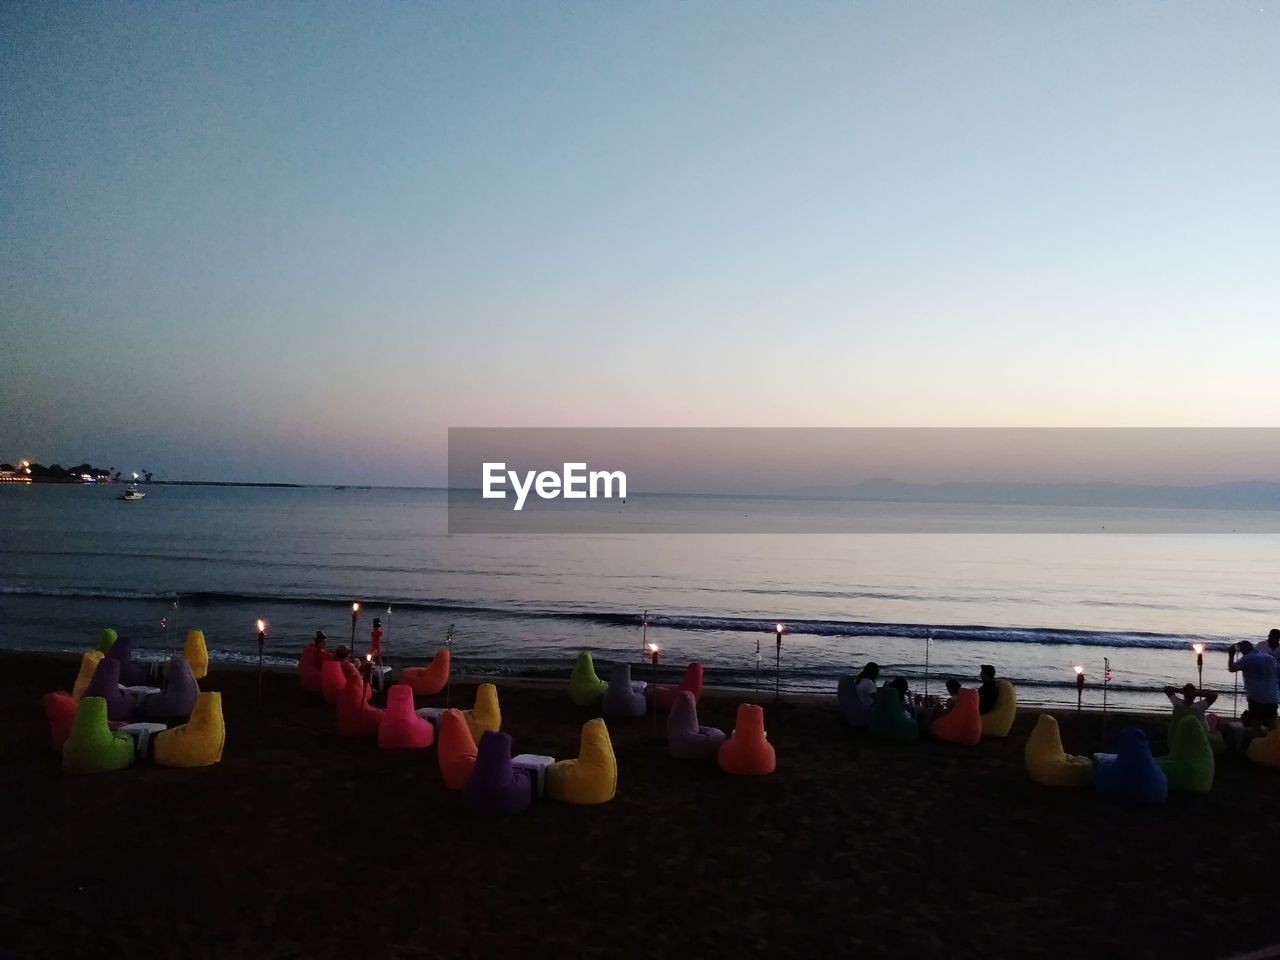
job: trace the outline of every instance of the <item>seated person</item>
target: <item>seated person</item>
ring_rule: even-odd
[[[945,687],[948,694],[948,698],[945,702],[941,712],[944,714],[948,712],[954,707],[956,697],[962,687],[959,681],[954,678],[946,680]]]
[[[980,666],[979,707],[980,713],[984,715],[992,712],[997,707],[999,690],[994,666],[987,664]]]
[[[902,677],[897,677],[886,685],[895,689],[898,691],[903,708],[907,716],[911,717],[915,717],[915,712],[911,704],[908,681]]]
[[[855,683],[855,689],[864,708],[870,708],[876,692],[876,684],[881,670],[876,662],[868,662],[857,676]]]
[[[1217,700],[1218,694],[1213,692],[1205,693],[1199,692],[1193,683],[1188,683],[1180,688],[1170,685],[1164,687],[1163,691],[1173,706],[1176,714],[1181,711],[1195,714],[1207,728],[1206,712]]]

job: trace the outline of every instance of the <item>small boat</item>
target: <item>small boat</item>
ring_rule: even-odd
[[[141,500],[145,497],[145,493],[141,492],[136,485],[131,485],[115,498],[120,501],[137,501]]]

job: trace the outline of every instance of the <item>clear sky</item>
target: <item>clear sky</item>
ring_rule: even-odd
[[[1280,378],[1280,2],[734,3],[154,4],[8,3],[0,7],[0,459],[88,460],[177,478],[440,483],[447,426],[1278,425]]]

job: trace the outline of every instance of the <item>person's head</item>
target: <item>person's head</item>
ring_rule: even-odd
[[[1268,635],[1268,644],[1273,647],[1280,645],[1280,629],[1271,629]]]
[[[336,660],[341,661],[348,659],[350,656],[350,651],[346,645],[339,645],[334,652],[335,658]]]
[[[868,662],[859,674],[858,679],[869,679],[873,681],[877,680],[879,675],[880,669],[877,663],[873,662]]]
[[[955,697],[961,689],[961,684],[957,679],[951,678],[946,681],[945,688],[950,696]]]
[[[1246,655],[1251,653],[1255,650],[1253,645],[1250,641],[1244,640],[1246,641],[1240,641],[1237,645],[1238,652],[1242,655]]]
[[[989,664],[985,664],[980,666],[980,678],[984,683],[996,680],[995,679],[996,673],[994,666]]]
[[[318,630],[315,634],[313,641],[314,645],[322,648],[326,646],[327,638],[323,632]]]
[[[908,694],[909,688],[906,678],[898,677],[889,682],[888,686],[898,691],[904,701]]]
[[[1195,685],[1191,683],[1186,683],[1181,689],[1181,693],[1185,700],[1189,705],[1195,698],[1197,693],[1197,689]]]
[[[380,618],[375,617],[373,621],[373,629],[380,629],[381,625],[381,621]]]

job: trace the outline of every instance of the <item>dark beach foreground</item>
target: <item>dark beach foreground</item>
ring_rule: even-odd
[[[833,703],[765,703],[768,732],[778,752],[777,773],[757,780],[725,776],[715,767],[670,760],[652,719],[610,723],[619,769],[618,796],[606,806],[575,807],[544,800],[518,819],[491,821],[470,817],[440,779],[434,750],[401,756],[336,736],[332,711],[283,671],[265,676],[266,709],[258,711],[254,672],[215,666],[203,687],[222,691],[228,730],[224,761],[204,770],[163,769],[145,761],[117,774],[65,777],[51,748],[39,698],[47,691],[71,688],[76,662],[64,657],[0,654],[4,832],[0,845],[0,945],[21,957],[508,957],[535,953],[568,957],[751,956],[1216,957],[1280,942],[1273,901],[1280,832],[1280,774],[1232,758],[1222,761],[1211,796],[1176,796],[1159,808],[1118,807],[1081,792],[1037,787],[1022,772],[1022,747],[1034,716],[1024,712],[1011,738],[971,748],[871,743],[843,728]],[[580,726],[593,713],[573,707],[561,688],[500,688],[503,724],[519,751],[575,756]],[[1068,750],[1102,749],[1101,717],[1061,717]],[[709,692],[700,707],[704,722],[731,728],[738,697]],[[454,705],[469,705],[474,685],[458,684],[451,693]],[[1143,722],[1160,753],[1164,725],[1149,717]],[[1111,717],[1108,741],[1122,724]]]

